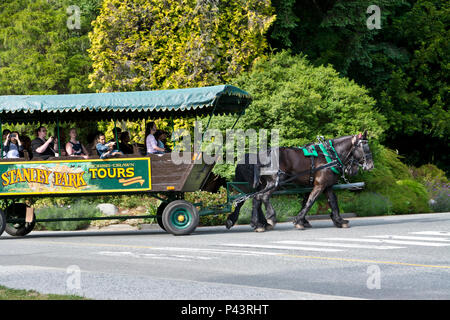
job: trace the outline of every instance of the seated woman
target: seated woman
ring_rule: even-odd
[[[101,159],[103,159],[111,157],[117,155],[123,155],[123,153],[115,149],[113,149],[113,147],[116,143],[117,142],[112,142],[106,143],[105,133],[99,133],[98,137],[97,138],[97,144],[96,146],[97,152]]]
[[[23,151],[24,149],[19,137],[19,133],[17,131],[13,131],[13,132],[7,134],[4,144],[4,153],[6,154],[5,158],[9,159],[20,158],[24,157]]]
[[[164,149],[159,147],[155,138],[154,135],[157,130],[155,122],[151,122],[147,124],[145,132],[146,138],[145,142],[146,142],[147,155],[148,154],[156,154],[159,150],[159,152],[164,153]]]
[[[67,142],[65,148],[68,156],[80,156],[84,158],[84,159],[88,159],[89,157],[87,149],[77,140],[77,132],[75,128],[71,128],[69,131],[70,140]]]

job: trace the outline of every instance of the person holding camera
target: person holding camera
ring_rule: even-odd
[[[4,148],[5,158],[9,159],[18,158],[24,157],[24,156],[23,152],[24,148],[19,138],[19,133],[16,131],[11,132],[13,133],[8,133],[5,139],[4,146]]]
[[[31,146],[33,155],[33,158],[40,158],[46,161],[50,157],[57,157],[59,154],[54,150],[58,150],[58,143],[57,139],[52,136],[47,139],[46,140],[47,130],[45,127],[42,126],[37,129],[37,138],[31,142]]]

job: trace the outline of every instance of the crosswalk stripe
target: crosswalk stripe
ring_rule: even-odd
[[[305,245],[310,246],[308,245],[317,246],[324,246],[335,247],[352,248],[373,249],[381,250],[396,249],[400,249],[405,247],[395,246],[386,246],[366,245],[338,243],[331,243],[327,242],[313,241],[306,240],[304,241],[278,241],[274,243],[289,244],[295,244],[301,246]]]
[[[379,236],[367,236],[371,238],[389,239],[408,240],[427,241],[450,242],[450,239],[441,238],[431,237],[410,236],[405,236],[387,235],[383,235]]]
[[[424,235],[428,235],[445,236],[450,236],[450,232],[444,231],[421,231],[419,232],[410,232],[410,234]]]
[[[308,251],[312,251],[331,252],[340,252],[344,250],[336,249],[319,248],[315,248],[307,247],[309,248],[294,246],[282,246],[264,245],[242,244],[229,243],[227,244],[220,244],[223,246],[235,247],[239,247],[246,248],[246,247],[251,248],[275,249],[282,250],[291,250]]]
[[[358,242],[379,243],[400,244],[407,245],[428,246],[439,247],[450,246],[450,243],[446,243],[424,242],[413,241],[399,240],[377,239],[352,238],[325,238],[322,240],[328,240],[349,241]]]

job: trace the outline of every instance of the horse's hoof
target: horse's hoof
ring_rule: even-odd
[[[304,230],[305,228],[303,225],[299,224],[295,224],[295,228],[299,230]]]
[[[234,225],[234,223],[230,220],[226,220],[226,227],[227,229],[231,229]]]
[[[267,220],[266,230],[270,230],[274,229],[274,228],[276,224],[276,222],[270,219]]]
[[[348,223],[343,223],[342,226],[342,228],[349,228],[350,227]]]
[[[256,232],[264,232],[267,230],[263,227],[259,227],[254,230]]]
[[[303,224],[304,228],[312,228],[312,225],[307,221],[306,220]]]

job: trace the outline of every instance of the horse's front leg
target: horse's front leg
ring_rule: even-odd
[[[266,227],[267,223],[266,219],[262,211],[262,202],[260,198],[260,196],[257,196],[253,198],[252,203],[252,212],[251,225],[257,233],[258,232],[264,232]]]
[[[303,197],[301,210],[303,210],[306,205],[308,199],[311,193],[305,193]],[[301,222],[305,228],[312,228],[311,224],[309,222],[305,217]]]
[[[309,211],[319,195],[323,192],[324,188],[324,187],[320,185],[316,185],[310,193],[305,205],[304,206],[296,217],[295,217],[293,222],[295,226],[295,228],[303,230],[306,227],[305,222],[308,224],[305,217],[307,212]]]
[[[332,185],[325,190],[332,212],[330,216],[335,226],[339,228],[348,228],[349,221],[342,218],[339,213],[339,209],[336,195],[335,194],[332,189]]]
[[[239,216],[240,210],[242,206],[245,202],[243,201],[237,204],[232,214],[229,215],[226,222],[226,228],[229,229],[234,226],[234,225],[237,221]]]

